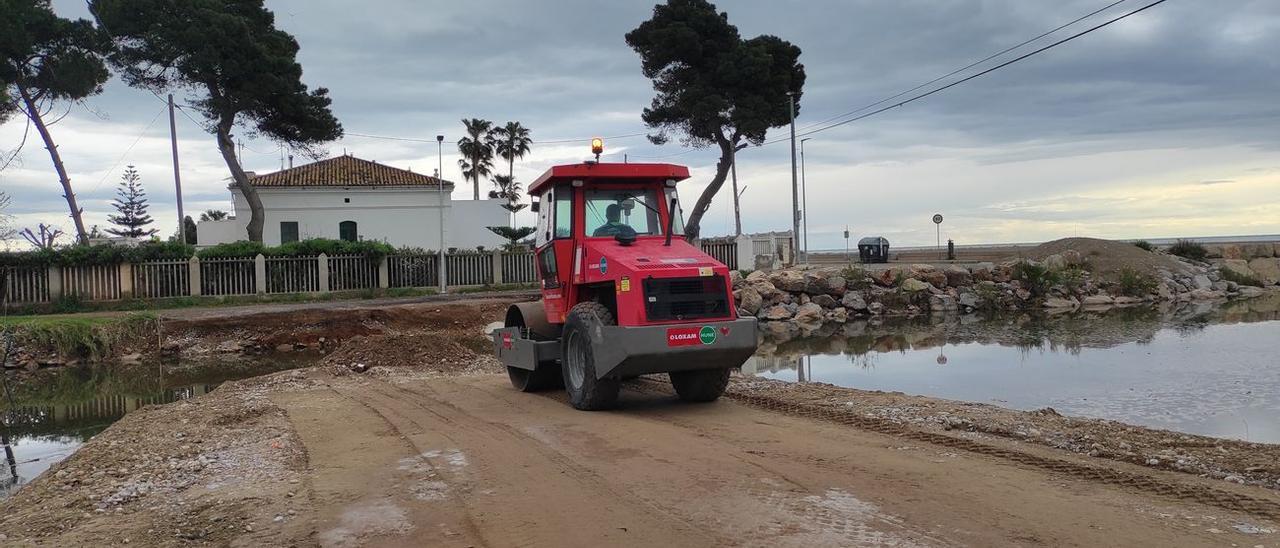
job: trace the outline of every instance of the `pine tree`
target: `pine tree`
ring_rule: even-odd
[[[149,237],[157,233],[158,229],[146,229],[145,226],[150,224],[154,221],[147,213],[148,204],[140,181],[140,177],[134,165],[129,165],[122,176],[122,180],[117,191],[117,197],[112,204],[119,214],[108,216],[108,221],[122,228],[117,229],[107,228],[106,232],[118,236],[137,238]]]

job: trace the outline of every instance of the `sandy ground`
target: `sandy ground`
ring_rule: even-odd
[[[877,407],[845,409],[842,402],[864,394],[827,386],[796,387],[736,378],[726,399],[705,406],[679,403],[661,376],[628,382],[618,411],[590,413],[572,410],[559,392],[526,395],[510,388],[497,363],[474,342],[495,303],[484,302],[469,311],[446,307],[413,316],[423,330],[395,327],[352,337],[316,367],[234,382],[196,399],[133,412],[8,500],[0,501],[0,546],[140,545],[145,546],[1197,546],[1280,546],[1280,491],[1080,454],[963,425],[988,418],[965,415],[964,403],[945,408],[960,428],[867,418]],[[940,409],[939,400],[893,395],[894,405]],[[1022,413],[1025,423],[1050,431],[1061,418]],[[1102,434],[1122,443],[1126,430],[1119,428]]]

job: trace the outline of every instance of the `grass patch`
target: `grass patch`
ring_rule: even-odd
[[[1134,246],[1149,252],[1154,252],[1155,248],[1151,243],[1145,240],[1139,240],[1133,243]]]
[[[1265,285],[1262,280],[1227,268],[1221,268],[1219,272],[1222,279],[1229,282],[1233,282],[1238,285],[1245,286],[1264,287]]]
[[[472,286],[451,289],[449,293],[460,294],[465,294],[504,291],[509,291],[529,289],[534,289],[538,287],[536,284],[498,284],[494,285]]]
[[[1168,249],[1168,253],[1194,261],[1203,262],[1208,258],[1208,251],[1204,246],[1197,242],[1190,240],[1184,240],[1180,239]]]
[[[55,316],[11,317],[0,319],[0,328],[13,334],[16,340],[35,347],[55,351],[65,357],[99,360],[108,355],[121,343],[150,336],[155,330],[158,318],[153,314],[135,313],[115,317]]]
[[[216,297],[209,296],[191,297],[179,297],[149,300],[145,299],[129,299],[105,302],[86,302],[72,298],[66,298],[44,305],[27,305],[10,307],[9,312],[18,315],[62,314],[109,311],[148,311],[202,307],[237,306],[260,304],[319,302],[342,300],[428,296],[438,294],[434,288],[390,288],[345,291],[320,294],[310,293],[296,293]],[[536,287],[531,285],[488,286],[470,291],[495,291]]]

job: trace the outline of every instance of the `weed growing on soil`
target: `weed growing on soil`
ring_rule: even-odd
[[[1133,297],[1142,297],[1153,293],[1156,289],[1156,280],[1131,268],[1122,268],[1118,275],[1117,288],[1122,295]]]
[[[1149,252],[1154,252],[1154,246],[1149,242],[1145,240],[1137,240],[1133,245],[1139,248]]]
[[[1035,296],[1039,297],[1045,295],[1051,287],[1059,283],[1061,274],[1043,265],[1025,261],[1014,264],[1012,275],[1013,279],[1017,280]]]
[[[1258,278],[1237,272],[1228,268],[1221,268],[1220,273],[1223,280],[1245,286],[1263,287],[1266,285]]]
[[[1086,282],[1088,278],[1087,268],[1083,266],[1074,266],[1063,270],[1058,274],[1059,282],[1068,292],[1073,293],[1079,292]]]
[[[861,266],[852,264],[841,270],[841,276],[846,279],[847,287],[858,290],[862,290],[871,286],[872,282],[866,271]]]
[[[988,282],[983,282],[974,286],[974,291],[979,300],[978,309],[990,311],[1003,309],[1003,296],[1000,290],[995,284]]]
[[[1191,260],[1201,262],[1205,261],[1208,255],[1208,250],[1202,245],[1194,241],[1188,240],[1179,240],[1168,249],[1168,253]]]

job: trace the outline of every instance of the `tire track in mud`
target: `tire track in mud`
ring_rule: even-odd
[[[728,391],[723,397],[754,408],[787,415],[839,424],[879,433],[997,458],[1105,484],[1123,487],[1271,519],[1280,521],[1280,502],[1201,485],[1180,483],[1141,474],[1077,463],[1033,454],[946,435],[913,429],[887,420],[863,416],[850,411],[818,405],[790,402],[766,396],[741,394]],[[640,390],[668,393],[671,389],[656,380],[641,379],[629,385]]]
[[[556,484],[571,491],[570,484],[587,493],[596,492],[603,496],[594,505],[585,498],[574,502],[575,514],[594,515],[601,524],[624,520],[623,516],[648,515],[643,519],[649,531],[679,532],[684,539],[703,537],[706,542],[724,543],[728,540],[698,529],[697,524],[682,519],[653,501],[646,501],[618,488],[599,475],[510,425],[488,420],[450,402],[448,397],[430,386],[416,385],[425,391],[374,379],[367,385],[369,397],[366,405],[391,422],[445,437],[458,448],[470,448],[466,451],[475,470],[461,487],[462,497],[450,499],[463,509],[477,537],[485,518],[475,512],[485,513],[486,501],[474,495],[489,493],[487,486],[520,485],[516,479],[531,475],[544,478],[544,489]],[[553,527],[533,530],[521,526],[517,532],[504,526],[500,517],[486,525],[485,541],[497,545],[544,546],[562,545],[565,529]],[[609,504],[602,501],[633,500],[631,510],[619,512],[617,503]],[[475,391],[475,387],[458,382],[453,388]],[[415,447],[421,448],[403,428],[398,428]],[[510,454],[510,443],[522,449],[518,453]],[[633,543],[620,537],[605,542]],[[442,431],[430,421],[439,421],[446,431]],[[523,504],[507,501],[512,504],[529,508],[530,500]],[[416,413],[424,413],[432,417],[425,421]],[[491,455],[505,454],[506,458],[494,460]],[[520,520],[533,519],[533,514],[526,514]]]
[[[811,483],[792,480],[785,473],[753,455],[738,454],[736,446],[686,421],[670,420],[678,415],[651,408],[640,414],[597,414],[573,410],[564,391],[550,391],[525,394],[505,388],[496,389],[467,382],[457,382],[456,388],[484,399],[495,398],[513,406],[530,396],[539,396],[563,406],[569,417],[582,418],[601,417],[659,431],[682,431],[714,445],[700,451],[715,453],[735,463],[727,468],[712,467],[717,471],[734,470],[710,485],[685,479],[677,500],[620,482],[609,481],[609,489],[620,496],[643,502],[675,522],[684,523],[718,539],[717,545],[752,547],[821,546],[946,546],[947,542],[926,532],[910,527],[900,518],[885,514],[875,505],[862,502],[840,488],[816,487]],[[680,460],[660,447],[655,455],[632,445],[622,450],[661,466],[679,462],[689,467],[692,462]],[[447,401],[431,385],[395,386],[399,390],[429,398],[466,415],[473,414]],[[498,429],[512,431],[513,435],[528,437],[512,425],[475,418]],[[544,448],[553,458],[575,463],[574,458],[556,449]],[[585,472],[599,478],[599,474],[576,464],[575,473]],[[712,477],[706,472],[690,473],[694,479]],[[736,465],[760,472],[753,474],[739,470]],[[615,423],[613,428],[628,429],[628,425]],[[755,517],[747,520],[740,519],[742,514]]]

